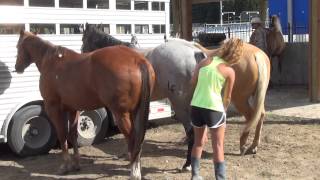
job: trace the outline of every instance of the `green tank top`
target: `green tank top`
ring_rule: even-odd
[[[226,111],[224,109],[222,97],[222,92],[221,92],[224,86],[225,80],[225,79],[222,75],[217,68],[218,65],[222,63],[226,63],[224,60],[219,57],[215,56],[210,64],[201,68],[200,69],[199,71],[197,84],[195,89],[191,103],[192,106],[194,106],[213,110],[222,112]]]

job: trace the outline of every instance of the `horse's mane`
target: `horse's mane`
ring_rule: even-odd
[[[46,40],[44,40],[39,37],[38,36],[28,32],[26,37],[23,39],[22,43],[26,43],[27,44],[30,46],[34,47],[39,52],[44,55],[48,50],[52,50],[55,49],[55,45],[50,42]]]
[[[86,31],[90,31],[88,33],[93,33],[97,38],[96,37],[95,41],[99,47],[104,47],[118,45],[124,45],[128,47],[132,47],[132,45],[131,43],[122,41],[114,37],[99,30],[96,26],[92,25],[88,28],[91,28],[89,29],[86,28]],[[91,35],[93,34],[89,34]]]
[[[272,15],[271,20],[271,22],[270,27],[273,28],[274,31],[282,33],[282,28],[279,17],[276,15]]]

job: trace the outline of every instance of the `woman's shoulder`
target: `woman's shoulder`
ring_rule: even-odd
[[[218,67],[221,74],[226,78],[230,76],[233,76],[234,75],[234,71],[233,68],[226,63],[222,63],[218,65],[220,66]]]
[[[198,64],[200,68],[208,65],[209,63],[210,65],[211,59],[210,57],[209,57],[205,59]]]

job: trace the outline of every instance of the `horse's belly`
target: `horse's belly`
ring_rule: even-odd
[[[92,95],[88,94],[87,95],[83,95],[75,96],[76,95],[65,96],[61,98],[62,102],[62,104],[70,108],[77,110],[89,110],[98,109],[96,108],[104,107],[103,103],[96,97]]]

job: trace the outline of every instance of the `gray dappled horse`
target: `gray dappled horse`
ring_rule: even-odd
[[[160,45],[153,49],[137,49],[138,52],[142,52],[151,63],[156,74],[156,81],[152,96],[152,100],[158,100],[166,98],[170,100],[173,109],[175,113],[175,118],[183,124],[186,133],[188,142],[188,150],[186,163],[184,164],[183,168],[189,167],[191,162],[191,152],[193,144],[193,133],[189,112],[190,94],[189,96],[190,81],[193,71],[197,63],[206,56],[197,48],[185,41],[179,40],[181,41],[169,41],[166,43]],[[104,47],[118,45],[125,45],[130,47],[134,47],[129,43],[123,42],[113,37],[98,30],[93,26],[87,24],[82,39],[83,43],[82,48],[82,52],[89,52]]]
[[[214,55],[216,50],[208,50],[202,47],[196,46],[192,43],[182,40],[171,40],[152,49],[146,50],[137,49],[139,51],[144,52],[145,56],[151,63],[154,69],[156,77],[156,81],[152,96],[152,100],[159,100],[167,97],[170,101],[175,112],[176,119],[183,124],[187,136],[188,144],[188,150],[186,162],[182,168],[189,168],[191,160],[191,152],[193,144],[193,134],[189,112],[191,95],[190,92],[190,80],[194,69],[197,63],[204,59],[205,54]],[[242,155],[250,153],[256,153],[260,140],[261,131],[265,114],[265,110],[264,105],[266,92],[270,77],[270,64],[268,56],[261,50],[252,45],[245,43],[240,62],[232,66],[236,74],[236,79],[232,97],[232,101],[239,112],[245,116],[245,126],[241,134],[240,141],[240,151]],[[88,52],[102,47],[116,45],[104,40],[104,43],[95,44],[94,39],[110,39],[103,36],[110,36],[90,26],[86,26],[83,37],[83,42],[82,51]],[[253,142],[250,147],[247,143],[249,133],[255,126],[255,136]],[[252,97],[252,103],[248,102]]]

